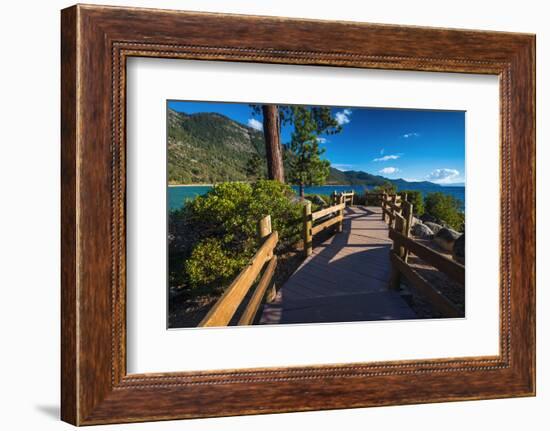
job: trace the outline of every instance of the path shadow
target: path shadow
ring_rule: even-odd
[[[318,323],[408,319],[417,318],[414,313],[398,293],[388,290],[390,266],[389,257],[391,242],[378,237],[361,244],[350,244],[353,224],[380,215],[363,207],[346,207],[343,231],[335,234],[322,244],[315,247],[314,252],[283,286],[276,300],[265,307],[262,319],[262,323]]]

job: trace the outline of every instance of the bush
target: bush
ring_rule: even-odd
[[[185,270],[188,276],[190,287],[193,289],[207,288],[216,283],[226,284],[246,263],[244,256],[236,256],[229,252],[224,246],[221,240],[216,238],[207,238],[201,242],[192,250],[191,257],[185,261]]]
[[[461,210],[461,201],[452,196],[438,192],[434,193],[429,193],[425,198],[425,213],[426,213],[446,223],[455,230],[462,231],[464,230],[464,214]]]
[[[294,193],[290,187],[276,181],[260,180],[252,184],[229,182],[216,185],[206,194],[186,203],[182,209],[170,213],[169,221],[170,257],[170,286],[184,288],[203,293],[217,291],[235,277],[258,248],[257,223],[266,215],[271,215],[273,229],[279,232],[279,250],[293,244],[299,240],[301,229],[301,205],[296,201]]]
[[[384,192],[388,194],[395,194],[397,190],[397,188],[395,184],[391,182],[387,181],[384,184],[378,185],[374,187],[374,191],[378,193],[384,193]]]
[[[310,201],[311,203],[312,212],[314,212],[324,208],[330,206],[331,202],[332,202],[332,198],[330,195],[320,194],[305,194],[304,197],[305,199]],[[320,202],[322,201],[323,203]]]
[[[404,200],[406,194],[407,196],[407,201],[413,205],[413,213],[419,216],[424,213],[424,206],[423,197],[421,192],[417,190],[403,190],[398,193]]]
[[[381,195],[380,197],[379,192],[373,191],[369,191],[367,192],[366,192],[363,198],[364,205],[369,206],[381,206],[382,202]]]

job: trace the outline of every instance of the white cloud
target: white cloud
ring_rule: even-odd
[[[352,113],[353,112],[349,109],[344,109],[343,111],[337,112],[336,112],[335,116],[336,122],[337,120],[338,125],[343,125],[348,123],[351,121],[349,117]]]
[[[317,137],[317,142],[323,144],[324,144],[328,142],[328,139],[327,139],[323,137]]]
[[[391,160],[395,160],[400,158],[401,156],[401,154],[397,154],[395,155],[388,155],[381,157],[373,159],[374,162],[386,161]]]
[[[253,118],[249,118],[248,121],[247,125],[252,128],[259,131],[263,131],[263,123]]]
[[[394,167],[387,167],[380,170],[379,173],[384,174],[394,174],[401,171],[398,168]]]
[[[456,179],[460,174],[459,170],[453,169],[443,168],[441,169],[437,169],[433,171],[428,175],[426,177],[427,180],[437,183],[449,183]]]
[[[420,134],[416,132],[408,132],[410,133],[406,133],[402,135],[405,138],[417,137],[421,135]]]

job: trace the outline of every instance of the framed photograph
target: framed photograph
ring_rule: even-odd
[[[62,401],[62,420],[83,425],[526,396],[535,395],[535,35],[80,5],[62,10]]]

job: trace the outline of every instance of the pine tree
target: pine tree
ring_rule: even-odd
[[[268,178],[284,183],[284,170],[282,148],[280,140],[280,123],[279,110],[277,105],[262,105],[263,123],[263,130],[265,142],[268,173]]]
[[[257,154],[252,154],[247,163],[245,169],[246,175],[248,179],[257,180],[265,177],[264,170],[263,161],[261,157]]]
[[[307,186],[324,184],[330,172],[330,161],[320,158],[325,151],[319,144],[319,135],[324,134],[330,135],[341,131],[341,127],[332,116],[329,107],[317,107],[295,106],[291,108],[291,120],[294,126],[291,141],[288,147],[290,172],[288,172],[288,178],[293,183],[299,185],[300,197],[304,198],[304,188]]]
[[[319,136],[339,133],[343,127],[333,118],[329,107],[319,107],[276,105],[250,105],[253,115],[263,115],[263,129],[266,148],[267,168],[268,178],[284,182],[285,178],[285,169],[292,170],[286,175],[286,179],[300,186],[300,196],[304,194],[303,188],[307,185],[323,185],[328,176],[330,163],[319,158],[325,152],[319,145]],[[281,125],[294,125],[294,131],[292,141],[286,148],[280,142]]]

